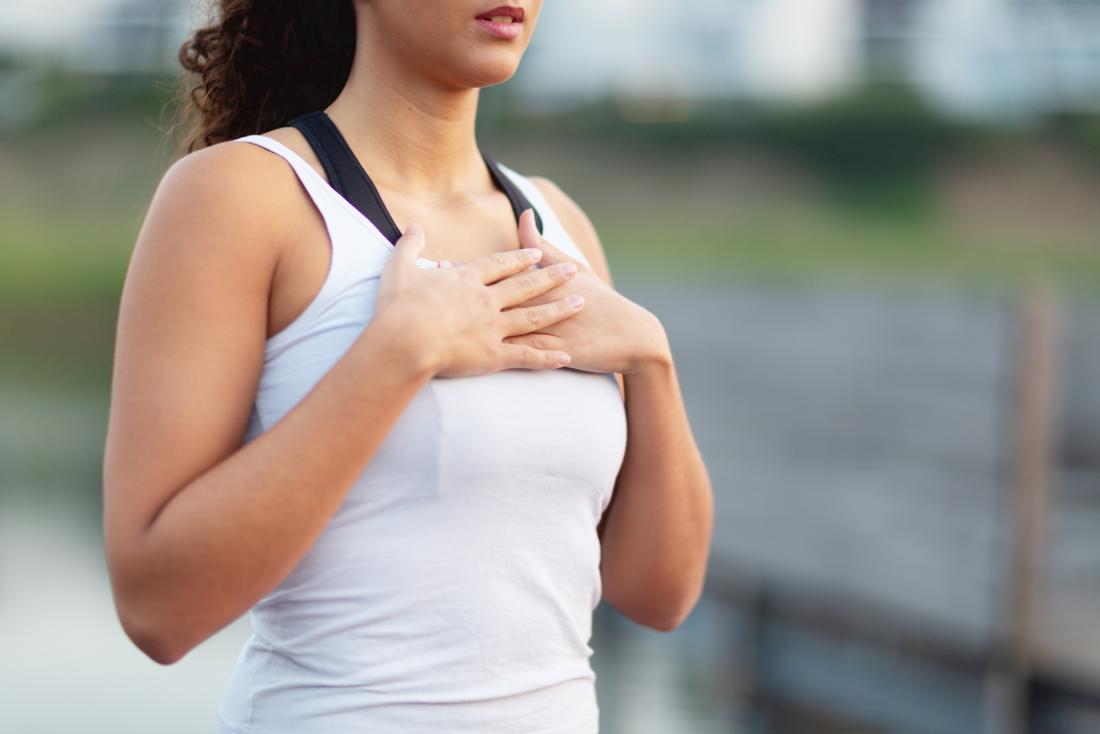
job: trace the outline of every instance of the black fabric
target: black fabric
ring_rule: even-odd
[[[391,243],[395,244],[402,234],[385,205],[375,185],[330,117],[322,109],[298,116],[287,123],[297,128],[307,140],[323,167],[331,186],[373,223]],[[543,222],[539,213],[514,183],[499,167],[496,161],[481,153],[495,184],[508,197],[518,224],[520,214],[527,208],[533,208],[538,231],[543,233]]]

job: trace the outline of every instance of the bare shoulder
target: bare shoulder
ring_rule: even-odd
[[[125,359],[146,354],[153,344],[164,353],[178,353],[215,332],[213,325],[237,330],[227,340],[261,346],[267,331],[267,312],[273,279],[282,255],[307,220],[298,218],[293,173],[286,174],[287,162],[253,144],[224,142],[189,153],[175,160],[161,177],[138,233],[123,286],[119,313],[120,349]]]
[[[185,336],[165,325],[190,325],[197,332],[210,328],[211,323],[233,323],[246,313],[254,320],[250,325],[262,337],[266,331],[266,307],[275,270],[293,228],[293,216],[287,213],[294,189],[279,184],[279,166],[287,167],[278,157],[249,144],[224,142],[189,153],[175,160],[161,177],[136,238],[125,280],[120,308],[120,322],[125,334],[141,333],[140,341],[122,340],[125,348]]]
[[[234,227],[265,227],[274,233],[285,225],[286,215],[273,220],[271,215],[286,211],[286,204],[295,198],[294,175],[286,161],[269,151],[248,143],[226,141],[185,155],[175,161],[164,174],[154,197],[153,206],[176,206],[216,216],[228,213],[233,221],[222,223]]]
[[[587,214],[575,201],[550,179],[540,176],[529,176],[529,180],[540,190],[557,215],[563,226],[584,254],[596,273],[606,282],[613,287],[613,282],[605,252],[596,230]]]
[[[162,271],[178,268],[230,268],[242,279],[257,279],[269,286],[284,251],[298,239],[312,217],[307,199],[301,196],[295,175],[287,162],[277,155],[252,144],[226,141],[184,155],[173,162],[163,175],[154,193],[134,248],[133,260],[149,264],[157,261]]]
[[[161,249],[172,247],[181,237],[187,240],[187,254],[269,258],[277,256],[287,218],[284,212],[293,192],[293,188],[274,185],[286,163],[270,153],[249,144],[223,142],[185,155],[176,160],[164,173],[154,194],[142,230],[157,229],[157,237],[138,237],[138,247],[148,249],[161,245]],[[233,253],[226,251],[226,244],[233,244]]]

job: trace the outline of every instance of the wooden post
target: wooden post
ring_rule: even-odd
[[[773,727],[771,719],[774,714],[771,704],[773,693],[768,686],[769,643],[768,630],[771,614],[769,602],[769,591],[765,582],[760,582],[756,588],[747,609],[747,617],[748,645],[751,668],[747,698],[749,702],[747,734],[771,734]]]
[[[999,720],[994,730],[1008,734],[1026,734],[1031,717],[1030,690],[1037,624],[1041,623],[1042,585],[1047,518],[1052,496],[1053,450],[1055,445],[1059,364],[1057,339],[1058,325],[1057,302],[1047,288],[1037,288],[1024,297],[1019,314],[1015,357],[1016,369],[1012,429],[1010,554],[1006,570],[1007,594],[1002,667],[991,690]]]

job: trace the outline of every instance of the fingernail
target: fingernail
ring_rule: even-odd
[[[569,296],[568,295],[567,300],[574,309],[578,309],[584,304],[584,300],[583,296],[577,294],[573,294]]]
[[[564,353],[559,353],[558,361],[559,365],[563,366],[568,364],[571,360],[570,354]]]
[[[535,261],[539,260],[542,256],[542,251],[536,248],[526,248],[525,252],[527,256],[531,261]]]
[[[561,267],[563,272],[568,275],[576,274],[577,269],[576,265],[572,263],[564,263]]]
[[[419,236],[423,236],[423,230],[420,225],[413,223],[409,224],[406,230],[406,234],[410,235]]]

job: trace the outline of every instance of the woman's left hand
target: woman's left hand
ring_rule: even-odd
[[[505,342],[525,344],[541,349],[558,349],[569,353],[572,358],[568,367],[585,371],[630,374],[636,372],[649,363],[669,359],[670,349],[665,331],[659,320],[649,311],[620,294],[582,261],[571,257],[542,237],[537,228],[532,210],[528,209],[521,215],[518,228],[521,247],[540,249],[544,254],[535,267],[545,267],[565,263],[573,263],[579,271],[571,280],[517,306],[521,308],[553,301],[569,295],[580,295],[584,300],[579,313],[535,332],[506,338]]]

